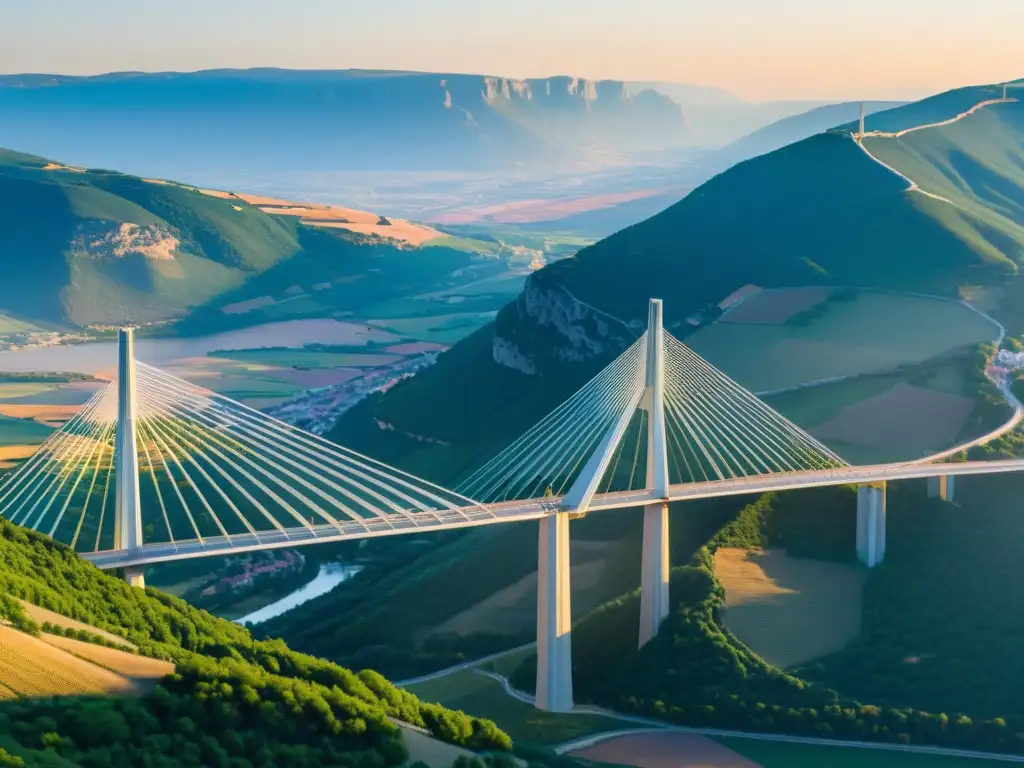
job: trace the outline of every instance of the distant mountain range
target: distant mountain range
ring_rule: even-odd
[[[821,100],[793,100],[758,102],[751,102],[723,89],[696,85],[653,81],[641,82],[630,83],[635,88],[652,90],[667,96],[680,105],[686,118],[687,136],[691,146],[710,148],[722,147],[766,126],[789,117],[829,104]]]
[[[250,69],[172,73],[117,73],[87,77],[35,74],[0,76],[0,144],[93,167],[113,167],[142,174],[187,175],[195,172],[385,170],[420,171],[497,169],[520,165],[592,161],[612,155],[685,144],[689,140],[682,110],[671,98],[653,90],[633,88],[620,81],[592,81],[569,77],[522,80],[477,75],[353,70],[325,71]]]

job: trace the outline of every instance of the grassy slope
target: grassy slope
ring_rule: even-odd
[[[53,167],[45,160],[0,149],[0,262],[6,279],[0,285],[0,329],[21,330],[27,324],[54,325],[152,321],[180,317],[193,309],[184,331],[200,332],[307,315],[322,316],[446,286],[449,274],[470,264],[474,254],[445,246],[411,250],[338,231],[323,231],[299,225],[292,218],[269,215],[238,199],[221,199],[178,184],[153,182],[114,172]],[[74,242],[91,242],[122,223],[154,228],[181,241],[174,259],[155,259],[132,253],[125,256],[100,255],[94,247],[74,246]],[[224,304],[269,295],[279,299],[291,285],[300,285],[316,297],[263,311],[227,316],[219,310]],[[330,290],[312,291],[312,285],[340,279]]]

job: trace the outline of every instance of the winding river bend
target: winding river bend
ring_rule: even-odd
[[[310,600],[325,594],[341,583],[351,578],[361,570],[361,566],[328,563],[321,565],[317,576],[310,582],[269,605],[236,620],[240,624],[258,624],[276,617]]]

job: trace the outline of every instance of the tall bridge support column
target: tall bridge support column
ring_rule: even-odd
[[[573,708],[571,644],[570,564],[569,531],[570,513],[559,512],[540,519],[539,532],[538,569],[537,671],[535,705],[539,709],[552,712],[570,712]]]
[[[954,498],[955,480],[955,476],[944,475],[929,477],[927,483],[927,493],[930,498],[938,498],[944,501],[952,502]]]
[[[639,648],[643,646],[657,634],[662,622],[669,612],[669,588],[670,570],[668,505],[662,501],[645,507],[644,515],[641,578],[641,612],[639,632]],[[664,350],[662,300],[652,299],[650,303],[646,355],[646,375],[643,407],[647,414],[647,487],[653,489],[657,497],[668,497],[668,476],[666,434],[664,414]]]
[[[870,568],[877,566],[884,558],[886,546],[886,482],[879,482],[857,486],[857,527],[856,546],[858,559]]]
[[[142,547],[142,532],[138,461],[136,437],[136,379],[133,330],[129,327],[119,330],[118,341],[117,420],[115,438],[114,468],[116,493],[114,535],[114,549],[132,551]],[[143,568],[133,568],[124,570],[124,577],[132,586],[145,587]]]
[[[668,505],[664,502],[645,506],[644,513],[641,588],[641,611],[639,633],[639,644],[641,648],[658,633],[661,623],[669,612],[669,579],[670,573]]]

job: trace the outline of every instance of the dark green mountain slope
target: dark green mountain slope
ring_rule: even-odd
[[[297,223],[294,217],[272,216],[239,199],[211,196],[190,187],[107,171],[77,169],[24,154],[0,150],[0,270],[0,315],[48,327],[159,321],[183,317],[192,308],[204,307],[203,322],[190,325],[199,330],[254,322],[246,313],[227,316],[219,310],[225,303],[261,296],[280,296],[289,286],[328,283],[335,278],[373,272],[376,288],[358,291],[377,300],[415,293],[470,263],[472,255],[448,248],[411,249],[338,230],[324,233]],[[352,289],[337,284],[317,295],[325,308],[346,304]]]
[[[280,641],[254,642],[246,630],[156,591],[139,591],[83,562],[67,548],[0,519],[0,615],[31,630],[14,596],[122,636],[136,644],[143,654],[175,661],[178,671],[141,698],[86,698],[0,701],[0,746],[22,755],[28,766],[54,765],[58,757],[67,768],[127,768],[185,766],[261,767],[342,765],[386,767],[404,763],[407,755],[392,717],[426,728],[442,739],[479,749],[508,749],[511,741],[491,723],[425,704],[371,672],[354,673],[318,659],[292,652]]]

